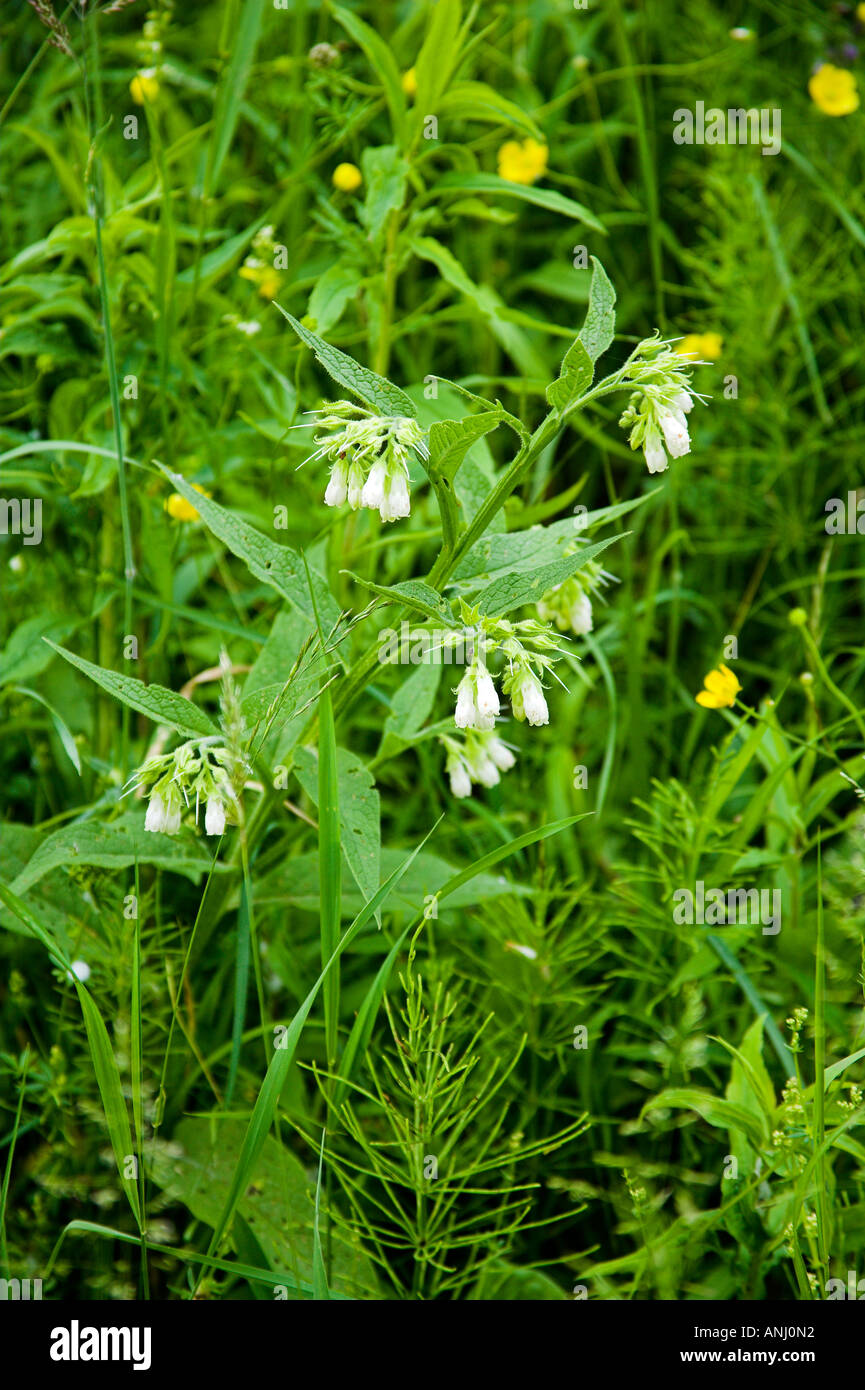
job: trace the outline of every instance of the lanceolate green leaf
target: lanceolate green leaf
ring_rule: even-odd
[[[414,417],[418,414],[415,405],[402,390],[323,340],[304,326],[280,305],[275,305],[289,322],[300,339],[313,350],[318,361],[333,378],[378,414],[391,417]]]
[[[230,551],[245,563],[252,574],[266,583],[288,600],[306,617],[314,622],[315,614],[307,572],[300,555],[288,546],[278,544],[211,499],[198,492],[180,475],[160,464],[160,469],[175,489],[198,510],[202,520]],[[339,616],[339,609],[322,577],[310,570],[315,602],[322,622],[331,627]]]
[[[47,643],[62,657],[87,675],[98,685],[126,705],[146,715],[156,722],[169,725],[188,738],[219,735],[219,729],[201,709],[183,696],[157,684],[148,685],[136,678],[102,668],[46,639]]]
[[[453,120],[477,120],[488,123],[499,124],[522,131],[540,142],[544,141],[543,133],[534,121],[514,102],[486,83],[477,81],[462,81],[454,83],[439,100],[437,106],[422,106],[419,80],[418,100],[421,110],[429,110]]]
[[[547,388],[547,399],[554,409],[565,410],[579,398],[591,385],[596,361],[612,343],[615,330],[615,291],[598,259],[592,255],[593,270],[586,318],[578,336],[565,355],[562,364],[559,378]]]
[[[579,549],[573,554],[531,571],[502,576],[487,587],[475,599],[483,615],[500,616],[519,606],[538,602],[548,590],[560,584],[621,537],[614,536]]]
[[[444,175],[430,190],[432,197],[442,193],[471,191],[518,199],[546,209],[571,219],[583,222],[594,231],[605,234],[603,224],[583,205],[570,198],[551,189],[511,182],[491,173],[464,173],[452,172]]]
[[[392,603],[396,603],[438,623],[452,624],[453,615],[445,600],[425,582],[420,580],[406,580],[390,586],[379,585],[354,574],[350,571],[345,571],[355,583]]]

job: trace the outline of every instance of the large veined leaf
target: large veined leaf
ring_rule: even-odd
[[[391,417],[416,417],[417,411],[411,399],[400,389],[384,378],[364,367],[305,327],[278,303],[279,310],[288,321],[300,339],[312,349],[318,361],[333,378],[378,414]]]
[[[93,820],[65,826],[45,837],[11,885],[16,894],[24,893],[46,875],[61,867],[76,865],[85,865],[117,870],[145,863],[195,879],[211,871],[212,861],[204,843],[184,834],[176,837],[144,831],[144,806],[142,802],[140,808],[109,824]]]
[[[476,587],[484,578],[490,580],[512,572],[533,569],[561,558],[578,538],[584,545],[587,530],[597,525],[613,520],[641,506],[652,496],[654,492],[608,507],[565,518],[546,526],[537,525],[524,530],[485,534],[461,560],[454,574],[454,579],[464,591]]]
[[[148,685],[136,678],[102,668],[44,638],[59,655],[86,674],[98,685],[123,703],[157,722],[168,725],[189,738],[218,735],[220,730],[201,709],[183,696],[157,684]]]
[[[474,599],[482,614],[493,617],[500,616],[525,604],[538,602],[546,592],[562,583],[590,560],[594,558],[621,537],[614,536],[582,548],[571,554],[535,570],[505,575],[495,580]]]
[[[213,500],[196,491],[186,479],[160,464],[161,470],[176,490],[198,510],[202,520],[233,554],[243,561],[254,575],[272,587],[314,623],[315,614],[306,567],[300,555],[288,546],[277,544]],[[329,627],[339,618],[339,610],[323,578],[310,568],[311,581],[320,618]]]
[[[289,1275],[302,1284],[312,1283],[314,1251],[314,1187],[302,1163],[290,1149],[267,1136],[257,1162],[254,1180],[240,1199],[237,1210],[258,1243],[271,1268]],[[156,1150],[150,1164],[150,1176],[163,1191],[184,1205],[194,1217],[212,1227],[217,1225],[225,1192],[238,1159],[245,1129],[238,1119],[184,1118],[172,1135],[173,1153]],[[371,1265],[359,1249],[334,1231],[331,1248],[333,1288],[344,1296],[374,1298],[376,1283]]]

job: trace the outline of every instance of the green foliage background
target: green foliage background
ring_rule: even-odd
[[[214,0],[150,11],[157,50],[144,48],[145,5],[55,8],[75,56],[56,49],[34,6],[3,13],[0,376],[2,496],[43,498],[42,545],[4,535],[0,1096],[3,1116],[1,1276],[44,1278],[47,1298],[471,1298],[810,1299],[860,1265],[865,1216],[862,1079],[863,575],[860,535],[826,533],[826,504],[863,483],[862,112],[827,117],[807,95],[812,66],[829,57],[862,76],[856,13],[815,3],[530,2],[351,5]],[[448,673],[437,693],[427,668],[361,665],[393,607],[368,611],[379,588],[429,576],[442,544],[436,493],[415,470],[410,519],[385,528],[374,514],[328,510],[304,418],[334,387],[275,306],[408,394],[424,425],[473,413],[466,391],[496,401],[532,431],[547,413],[544,393],[586,315],[591,274],[578,247],[601,261],[617,292],[617,335],[602,365],[612,373],[646,335],[720,334],[721,356],[697,368],[692,453],[653,479],[616,424],[623,397],[590,402],[544,448],[489,532],[571,524],[575,506],[604,512],[596,539],[620,536],[603,559],[619,580],[565,661],[546,729],[517,728],[518,762],[495,789],[455,802],[435,736],[451,719]],[[152,747],[158,724],[57,654],[57,645],[97,667],[185,693],[217,720],[219,650],[227,649],[247,715],[291,682],[272,762],[288,767],[285,790],[249,793],[247,826],[214,845],[187,827],[177,839],[143,834],[144,805],[121,789]],[[782,891],[782,932],[677,925],[671,894],[698,881]],[[696,105],[780,109],[783,149],[674,144],[672,112]],[[507,424],[474,444],[455,484],[461,526],[482,506],[519,444]],[[531,137],[548,145],[548,169],[534,185],[504,189],[494,181],[500,145]],[[751,712],[701,710],[693,696],[719,659],[732,661]],[[322,696],[317,624],[301,554],[342,623],[326,657],[334,682]],[[267,226],[288,257],[268,286],[238,273]],[[194,523],[170,515],[168,469],[213,496]],[[246,526],[287,550],[283,586],[252,564]],[[339,162],[362,170],[358,193],[333,188]],[[137,105],[129,82],[152,66],[158,86]],[[90,966],[86,990],[68,975],[72,959]],[[340,938],[340,964],[309,999]]]

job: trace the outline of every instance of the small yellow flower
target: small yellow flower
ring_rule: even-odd
[[[164,504],[164,509],[175,520],[187,522],[198,521],[200,515],[196,508],[184,497],[177,492],[171,494]],[[192,484],[193,489],[207,497],[212,495],[198,484]]]
[[[268,300],[273,299],[280,289],[281,283],[281,276],[274,270],[266,270],[261,277],[258,287],[258,293],[264,299]]]
[[[859,3],[856,8],[856,18],[860,23],[865,24],[865,3]]]
[[[130,93],[135,103],[142,106],[146,102],[153,103],[159,94],[159,83],[152,69],[139,71],[130,83]]]
[[[833,66],[827,63],[822,65],[811,77],[808,83],[808,90],[812,100],[825,114],[832,116],[842,116],[850,114],[858,108],[860,103],[855,76],[851,71]]]
[[[337,190],[350,193],[359,188],[362,182],[362,175],[357,166],[351,163],[340,163],[333,172],[332,179],[333,185]]]
[[[499,176],[510,182],[530,185],[543,175],[547,167],[548,147],[531,138],[521,141],[508,141],[500,147],[497,158]]]
[[[676,350],[679,354],[699,359],[717,360],[721,355],[723,344],[723,339],[720,334],[713,332],[699,334],[688,334],[677,345]]]
[[[416,70],[414,66],[402,74],[401,82],[402,90],[409,98],[413,99],[417,93],[417,85]]]
[[[727,666],[721,664],[718,669],[711,670],[704,678],[704,688],[696,696],[697,703],[706,708],[717,709],[733,706],[737,694],[742,688],[735,675]]]

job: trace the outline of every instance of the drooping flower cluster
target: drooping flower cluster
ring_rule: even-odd
[[[201,806],[205,806],[205,834],[220,836],[228,823],[237,824],[239,808],[233,782],[235,758],[228,748],[214,745],[213,738],[187,741],[169,754],[152,758],[140,768],[130,789],[143,788],[149,798],[145,821],[145,831],[172,835],[178,832],[185,814],[194,809],[194,817],[197,825]]]
[[[331,472],[324,499],[327,506],[340,506],[347,502],[354,511],[362,507],[378,510],[383,521],[389,522],[410,515],[410,500],[408,463],[411,452],[425,462],[429,456],[422,427],[412,418],[380,416],[346,401],[338,401],[313,412],[316,428],[323,432],[315,437],[316,450],[306,462],[324,457],[332,461]]]
[[[487,666],[487,658],[498,651],[505,658],[501,679],[502,692],[510,697],[512,713],[516,719],[537,726],[549,723],[549,711],[543,691],[542,675],[551,669],[561,650],[551,636],[548,625],[530,618],[514,624],[506,619],[483,616],[460,600],[462,618],[472,638],[472,650],[476,653],[456,690],[455,724],[458,728],[486,733],[494,730],[497,716],[502,712],[495,681]]]
[[[473,784],[479,784],[490,789],[500,782],[500,774],[514,766],[516,759],[509,746],[492,731],[480,731],[469,729],[465,734],[463,742],[451,735],[441,735],[440,741],[447,751],[445,769],[449,779],[452,794],[458,798],[465,798],[471,795]]]
[[[619,422],[623,428],[629,429],[629,441],[632,451],[642,446],[649,473],[663,472],[668,466],[667,451],[674,459],[691,452],[687,418],[696,398],[702,399],[691,387],[689,367],[695,364],[673,349],[670,343],[655,337],[641,343],[627,365],[625,381],[636,388]]]
[[[554,623],[560,632],[572,631],[575,635],[584,636],[593,630],[592,596],[613,578],[595,561],[588,561],[579,572],[548,591],[537,604],[537,615],[543,621]]]

